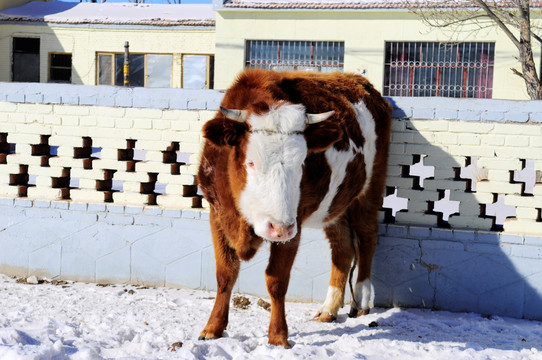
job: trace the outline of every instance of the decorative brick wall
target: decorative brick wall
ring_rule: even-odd
[[[198,193],[194,178],[201,142],[200,126],[215,113],[223,95],[215,91],[188,91],[180,89],[132,89],[67,85],[2,83],[0,89],[0,214],[0,272],[21,276],[35,275],[101,282],[127,282],[215,289],[214,262],[206,205]],[[542,319],[542,102],[424,98],[391,98],[395,108],[388,179],[378,247],[373,270],[377,304],[385,306],[415,306]],[[322,301],[329,281],[330,255],[321,230],[305,229],[292,275],[289,298]],[[254,260],[243,264],[236,291],[266,295],[263,275],[269,251],[264,245]]]

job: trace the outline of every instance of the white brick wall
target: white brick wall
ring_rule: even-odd
[[[112,202],[120,205],[141,206],[150,203],[162,207],[183,208],[208,204],[194,193],[195,177],[202,144],[201,128],[205,122],[213,117],[222,95],[209,92],[200,94],[204,100],[207,96],[214,97],[211,106],[205,109],[154,108],[152,104],[145,108],[114,106],[84,106],[68,103],[27,103],[9,100],[10,94],[21,91],[8,89],[5,95],[0,91],[0,133],[7,133],[7,142],[15,145],[15,152],[7,154],[5,164],[0,164],[0,194],[11,198],[26,193],[29,199],[59,200],[68,198],[80,202]],[[536,183],[531,194],[522,194],[524,184],[513,180],[514,171],[522,171],[526,159],[534,163],[534,176],[542,170],[542,124],[538,122],[473,121],[441,118],[447,108],[458,115],[476,112],[484,113],[488,109],[542,109],[526,101],[526,105],[501,101],[477,101],[470,104],[462,100],[425,99],[421,102],[414,99],[392,98],[395,105],[387,184],[390,194],[396,187],[398,197],[408,198],[408,208],[396,213],[395,222],[433,227],[449,227],[453,229],[502,230],[506,232],[541,233],[542,184]],[[504,195],[504,205],[513,208],[516,214],[500,223],[485,213],[499,195]],[[452,213],[445,222],[442,213],[431,210],[436,202],[441,201],[445,190],[450,190],[450,200],[460,202],[459,213]],[[423,158],[423,165],[431,169],[432,176],[426,178],[420,188],[416,177],[407,175],[416,158]],[[33,147],[48,138],[48,145],[56,148],[55,156],[32,155]],[[475,186],[470,189],[468,180],[460,175],[469,162],[479,177],[474,179]],[[67,169],[76,186],[69,188],[54,188]],[[186,164],[164,162],[164,152],[176,151]],[[112,88],[123,103],[130,103],[131,89]],[[24,183],[25,176],[15,176],[21,172],[19,165],[28,165],[29,184]],[[162,185],[159,193],[151,193],[154,180]],[[71,88],[65,88],[71,99],[77,99]],[[84,93],[100,91],[90,86]],[[520,118],[538,118],[531,113]],[[194,93],[185,102],[193,101]],[[429,119],[415,116],[434,116]],[[173,97],[185,94],[179,91]],[[172,97],[168,92],[163,98]],[[137,96],[146,96],[143,91]]]

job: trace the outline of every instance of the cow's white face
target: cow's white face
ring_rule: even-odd
[[[306,125],[305,118],[305,108],[301,105],[287,103],[270,109],[268,113],[261,115],[252,115],[247,120],[251,128],[246,149],[245,167],[247,172],[247,179],[246,184],[240,195],[240,210],[257,235],[270,241],[283,242],[290,240],[297,234],[297,214],[300,198],[300,186],[303,170],[304,161],[307,155],[307,144],[303,135],[303,131]]]

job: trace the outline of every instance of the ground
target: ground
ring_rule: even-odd
[[[486,316],[469,313],[455,313],[417,309],[376,309],[369,315],[354,320],[347,317],[347,308],[342,309],[337,322],[328,324],[311,321],[320,304],[287,302],[286,306],[292,349],[277,348],[267,345],[267,332],[269,317],[265,299],[239,294],[233,299],[229,325],[224,338],[212,341],[200,341],[196,339],[206,322],[214,301],[214,292],[119,285],[102,285],[55,281],[29,281],[39,283],[32,285],[0,274],[0,359],[263,359],[420,359],[542,359],[542,322]]]

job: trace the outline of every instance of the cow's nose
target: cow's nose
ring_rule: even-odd
[[[268,224],[268,231],[267,231],[269,239],[274,240],[289,240],[292,236],[294,232],[295,228],[295,222],[290,223],[278,222],[274,222],[270,221]]]

